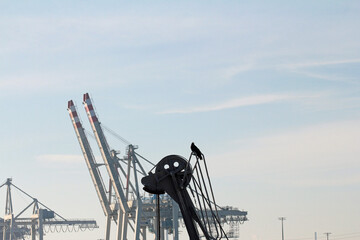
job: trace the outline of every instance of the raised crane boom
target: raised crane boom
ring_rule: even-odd
[[[121,208],[118,215],[118,222],[117,239],[126,239],[129,208],[128,203],[119,179],[119,175],[115,166],[117,160],[111,157],[110,150],[99,121],[97,117],[91,100],[87,92],[83,97],[83,103],[88,116],[89,121],[95,136],[98,145],[103,159],[113,187],[115,191],[117,197]]]
[[[68,103],[68,111],[78,140],[86,162],[91,178],[96,190],[99,199],[104,213],[107,219],[106,230],[106,236],[105,240],[109,240],[110,236],[111,217],[114,215],[110,207],[110,195],[107,199],[106,190],[100,172],[98,168],[99,164],[96,163],[93,153],[87,138],[79,116],[77,112],[76,107],[71,99]]]
[[[69,115],[72,121],[74,129],[86,162],[90,175],[94,185],[102,207],[103,211],[106,216],[110,216],[112,213],[110,206],[109,201],[107,197],[103,181],[102,180],[99,169],[94,157],[83,127],[75,106],[71,99],[68,103],[68,109]]]

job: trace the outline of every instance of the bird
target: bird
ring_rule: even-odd
[[[194,143],[195,142],[192,142],[191,147],[192,154],[193,152],[196,156],[197,157],[201,159],[202,160],[203,153],[202,155],[202,153],[199,149]]]

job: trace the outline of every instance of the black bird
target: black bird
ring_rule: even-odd
[[[194,143],[195,142],[192,142],[191,147],[191,149],[192,153],[193,153],[199,158],[202,160],[202,155],[203,155],[201,151],[199,149]]]

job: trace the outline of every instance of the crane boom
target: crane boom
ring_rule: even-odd
[[[116,194],[120,202],[121,207],[124,212],[128,212],[129,209],[127,203],[125,196],[118,177],[118,173],[115,167],[114,161],[110,154],[110,150],[99,121],[94,110],[93,105],[88,93],[86,93],[83,98],[84,102],[84,106],[86,111],[93,131],[97,142],[106,167]]]
[[[116,167],[116,159],[111,156],[109,147],[99,121],[94,110],[92,102],[88,93],[83,95],[83,103],[88,116],[89,121],[96,139],[98,145],[103,159],[114,190],[119,203],[121,209],[119,209],[117,223],[117,240],[126,240],[127,236],[128,216],[129,218],[130,209],[128,203],[127,198],[120,183],[119,174]]]
[[[109,216],[113,213],[110,207],[109,201],[107,197],[104,184],[99,170],[96,162],[91,148],[87,138],[83,127],[75,106],[71,99],[68,103],[68,111],[73,124],[74,129],[86,162],[92,180],[94,185],[101,204],[102,208],[104,212],[105,216]]]

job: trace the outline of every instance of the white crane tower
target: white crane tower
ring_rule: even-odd
[[[156,210],[155,202],[150,198],[145,198],[145,192],[141,190],[138,183],[140,178],[139,173],[142,177],[147,175],[147,173],[139,161],[138,157],[154,166],[155,165],[134,151],[138,148],[126,141],[127,145],[127,151],[126,156],[122,158],[118,158],[115,150],[110,149],[104,134],[102,126],[94,109],[93,103],[88,93],[83,95],[83,104],[87,114],[92,130],[100,151],[103,162],[99,163],[96,161],[75,105],[72,100],[68,101],[68,111],[78,140],[92,180],[102,207],[106,220],[106,225],[105,240],[110,240],[110,231],[112,220],[116,226],[116,240],[128,240],[128,228],[130,227],[133,233],[134,240],[142,239],[146,240],[146,229],[155,233],[156,226]],[[179,211],[178,205],[169,197],[165,196],[161,202],[161,231],[160,235],[161,239],[165,239],[165,230],[169,233],[173,233],[173,239],[178,240],[178,232]],[[248,213],[229,207],[227,208],[220,208],[219,213],[222,222],[231,223],[231,226],[244,222]],[[109,180],[109,186],[107,189],[101,174],[100,167],[105,167]],[[236,234],[228,234],[236,237]]]

